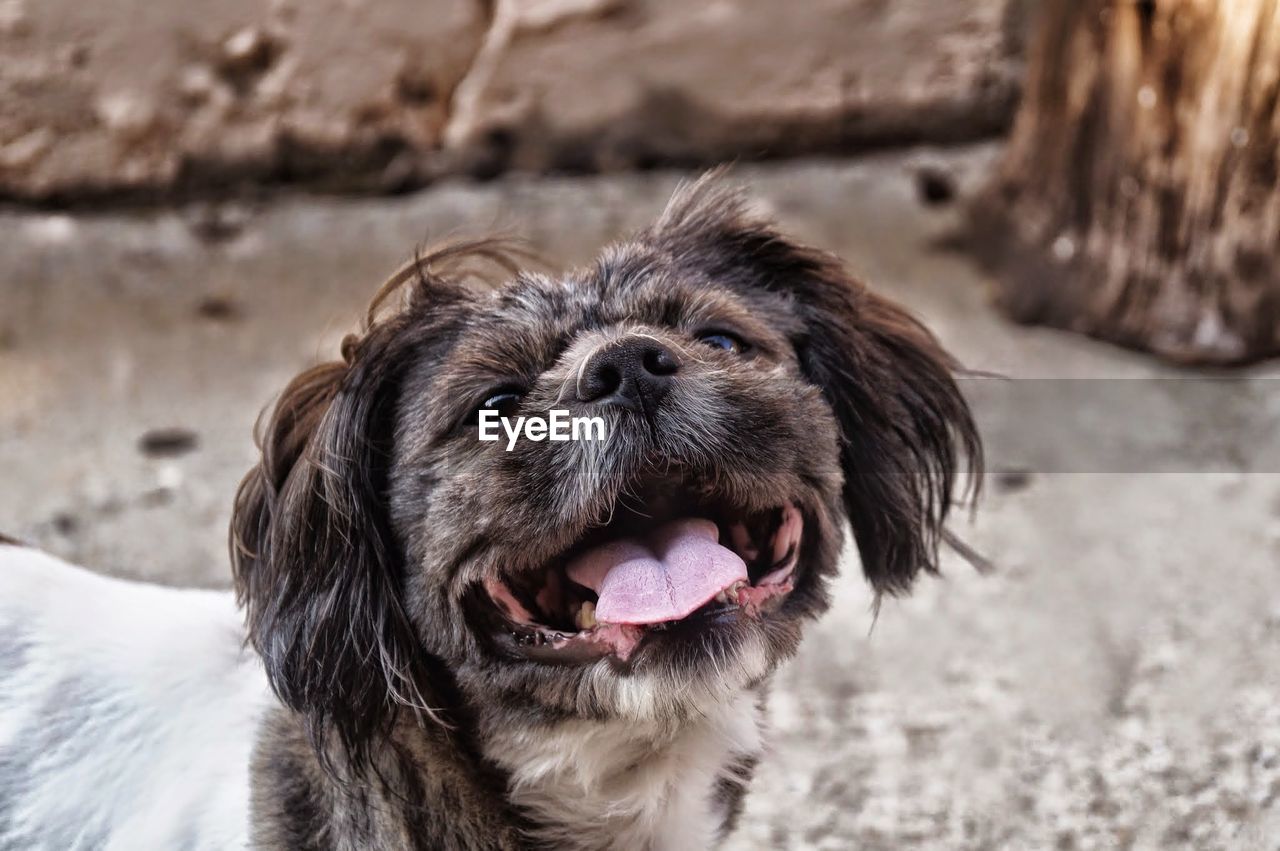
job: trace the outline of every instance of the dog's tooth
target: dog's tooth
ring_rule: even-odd
[[[584,601],[575,616],[575,623],[580,630],[587,630],[595,627],[597,623],[595,615],[595,604],[590,601]]]
[[[715,595],[715,601],[721,604],[725,604],[728,602],[728,598],[726,590],[722,590]]]

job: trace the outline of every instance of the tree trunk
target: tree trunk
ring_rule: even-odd
[[[1219,364],[1244,362],[1280,352],[1280,187],[1276,171],[1280,146],[1280,0],[1045,0],[1023,101],[1003,161],[994,180],[971,209],[975,245],[997,273],[997,303],[1017,320],[1068,328],[1185,362]]]

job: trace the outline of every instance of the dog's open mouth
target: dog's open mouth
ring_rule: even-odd
[[[528,656],[549,661],[580,662],[611,655],[626,662],[647,634],[699,619],[735,615],[760,618],[779,605],[794,586],[804,527],[802,512],[792,501],[761,511],[749,511],[713,501],[665,496],[648,499],[640,509],[617,507],[609,524],[593,529],[581,540],[542,569],[486,578],[483,589],[502,616],[503,638]]]

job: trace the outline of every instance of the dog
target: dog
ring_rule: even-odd
[[[235,593],[168,589],[99,577],[31,549],[0,544],[0,848],[494,849],[709,849],[732,831],[764,744],[766,697],[772,672],[797,649],[803,626],[825,610],[848,523],[867,579],[877,593],[905,593],[920,572],[935,572],[950,506],[980,479],[982,442],[954,377],[958,366],[919,320],[851,276],[837,258],[792,240],[715,175],[682,187],[653,226],[603,252],[593,266],[557,275],[536,271],[494,241],[461,242],[415,258],[377,292],[362,331],[343,340],[340,360],[303,372],[285,390],[258,434],[262,457],[236,493],[230,539]],[[557,409],[603,419],[605,440],[484,442],[476,437],[481,416],[540,416]]]

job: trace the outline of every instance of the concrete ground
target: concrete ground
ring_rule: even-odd
[[[851,557],[832,610],[777,679],[772,699],[773,751],[761,768],[733,848],[1113,848],[1280,849],[1280,466],[1259,461],[1258,441],[1272,439],[1273,421],[1235,404],[1202,404],[1192,411],[1118,407],[1110,422],[1081,419],[1069,441],[1035,451],[1036,439],[1072,420],[1072,406],[1023,420],[995,406],[985,412],[992,432],[1026,438],[1032,454],[994,451],[983,504],[958,530],[995,562],[986,576],[949,557],[942,579],[924,580],[910,599],[886,602],[873,624],[871,601]],[[167,583],[226,586],[225,530],[233,487],[255,458],[249,431],[259,410],[300,368],[332,354],[379,281],[419,243],[450,234],[503,227],[524,235],[551,258],[582,262],[604,241],[650,219],[681,175],[661,173],[582,179],[513,178],[482,185],[445,184],[413,196],[389,199],[280,198],[267,205],[237,204],[137,214],[69,215],[9,211],[0,220],[0,528],[103,571]],[[938,245],[957,222],[957,204],[921,202],[920,169],[954,178],[963,197],[981,178],[995,151],[979,148],[738,168],[736,173],[794,232],[842,254],[878,287],[914,307],[968,366],[1019,378],[1146,378],[1183,376],[1140,356],[1057,332],[1009,326],[988,308],[981,273]],[[1107,467],[1097,450],[1117,441],[1132,464]],[[1249,391],[1266,408],[1266,380]]]

